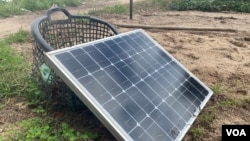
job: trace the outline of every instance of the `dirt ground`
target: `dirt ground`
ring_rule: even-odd
[[[193,11],[187,11],[183,12],[173,11],[161,12],[144,10],[134,15],[134,19],[129,21],[129,15],[103,15],[99,17],[108,21],[113,24],[134,24],[160,26],[179,27],[184,27],[217,28],[237,29],[237,32],[196,31],[190,30],[170,30],[148,29],[145,31],[149,34],[162,46],[182,63],[187,68],[193,73],[202,81],[207,85],[211,87],[216,85],[221,86],[222,90],[219,95],[214,95],[208,103],[208,105],[214,105],[219,101],[218,97],[222,96],[228,98],[241,100],[250,98],[250,18],[250,14],[223,12],[225,13],[212,13]],[[208,131],[203,141],[213,141],[220,140],[221,134],[221,124],[250,124],[250,103],[246,106],[228,108],[220,110],[217,114],[216,118],[211,122],[213,129]],[[16,16],[5,19],[0,19],[0,38],[4,38],[8,34],[17,32],[21,28],[26,30],[30,30],[30,25],[34,19],[42,15],[47,11],[42,11],[43,12],[30,13],[20,16]],[[85,11],[102,7],[103,4],[108,5],[127,1],[123,0],[110,1],[104,0],[101,2],[97,1],[94,3],[86,3],[77,8],[67,8],[72,14],[82,13]],[[26,55],[31,55],[31,44],[23,44],[15,47]],[[117,27],[121,33],[135,29],[129,28],[123,28]],[[106,135],[103,140],[111,140],[112,136]],[[191,140],[187,135],[183,140]],[[0,114],[0,125],[2,124]],[[11,119],[11,122],[16,119]]]

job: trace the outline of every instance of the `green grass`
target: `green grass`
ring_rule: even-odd
[[[0,41],[0,99],[0,110],[5,110],[6,106],[6,100],[11,97],[21,97],[25,99],[27,103],[28,107],[32,107],[31,111],[35,117],[29,119],[23,120],[17,123],[13,124],[5,125],[4,130],[4,136],[0,137],[0,141],[11,140],[29,141],[34,140],[47,140],[52,141],[65,140],[69,141],[82,140],[84,141],[97,139],[99,137],[97,133],[93,133],[86,131],[84,126],[81,130],[82,131],[74,129],[67,123],[51,117],[51,113],[48,112],[44,107],[45,95],[34,82],[30,80],[31,70],[31,64],[24,59],[20,54],[16,53],[11,46],[11,44],[16,43],[21,43],[25,42],[30,41],[30,33],[21,29],[17,33],[9,35],[7,38]]]
[[[220,94],[222,91],[222,86],[218,84],[214,85],[210,87],[211,89],[214,93],[215,94]]]
[[[15,43],[22,43],[28,40],[29,38],[30,40],[30,34],[29,32],[22,29],[20,29],[17,33],[13,34],[10,34],[4,41],[9,45]]]
[[[213,106],[211,106],[209,107],[200,114],[197,120],[197,124],[200,126],[207,127],[216,117],[216,108]]]
[[[128,13],[129,9],[128,6],[120,4],[115,4],[117,5],[105,7],[101,9],[93,10],[89,11],[88,14],[89,15],[98,16],[104,13],[109,14],[124,14]]]
[[[69,126],[70,125],[64,122],[60,123],[59,123],[51,119],[42,118],[38,117],[35,117],[30,119],[24,120],[20,122],[16,125],[10,125],[9,128],[5,132],[6,136],[2,138],[2,140],[6,139],[7,140],[16,140],[25,141],[40,140],[57,141],[61,141],[65,140],[70,141],[82,140],[84,141],[96,139],[98,138],[98,134],[94,133],[84,132],[78,132]]]
[[[169,5],[171,9],[176,10],[181,10],[179,11],[188,10],[192,10],[207,11],[218,12],[223,11],[227,11],[246,12],[250,12],[250,1],[246,0],[173,0],[170,5]]]
[[[35,83],[31,81],[30,77],[31,71],[31,63],[26,61],[23,56],[22,56],[14,51],[14,50],[11,46],[11,44],[16,43],[21,43],[29,41],[31,36],[29,32],[24,30],[20,29],[17,33],[9,35],[6,39],[0,41],[0,73],[1,71],[0,78],[0,98],[2,99],[15,96],[22,96],[26,98],[29,102],[28,104],[36,104],[41,102],[45,97],[42,93],[39,88]],[[3,108],[5,105],[3,100],[0,104]]]
[[[206,134],[206,130],[210,130],[212,128],[212,124],[211,124],[217,117],[217,106],[215,105],[216,106],[211,106],[207,107],[200,113],[195,122],[190,129],[188,133],[190,135],[194,138],[192,139],[198,140],[202,139]]]
[[[0,2],[0,19],[1,17],[3,18],[8,17],[12,15],[19,15],[25,13],[25,11],[26,10],[33,11],[43,10],[48,9],[54,4],[58,5],[59,7],[70,6],[78,6],[81,2],[83,0],[44,0],[40,1],[36,0],[13,0],[13,2]],[[26,9],[24,10],[22,9]]]
[[[23,57],[15,53],[11,47],[10,48],[10,44],[14,43],[25,42],[23,41],[27,39],[28,33],[25,31],[21,30],[17,33],[11,35],[4,40],[0,40],[0,70],[1,74],[0,81],[0,98],[7,97],[5,96],[19,95],[22,93],[26,92],[27,83],[26,83],[28,79],[29,71],[30,64],[25,62]]]
[[[249,13],[250,11],[250,1],[248,0],[146,0],[146,2],[144,2],[144,5],[149,8],[152,7],[155,9],[164,10],[176,10],[180,11],[191,10],[205,11],[212,12],[231,11],[240,12],[244,12]]]
[[[193,137],[194,139],[198,140],[203,138],[206,133],[204,128],[202,127],[194,127],[196,128],[191,128],[189,132],[190,132],[190,133]]]
[[[243,101],[242,101],[235,99],[225,99],[227,100],[223,100],[219,102],[219,106],[223,107],[221,108],[226,107],[237,107],[241,106]]]
[[[19,6],[13,3],[7,3],[4,2],[0,3],[0,18],[3,17],[1,18],[9,17],[11,15],[19,15],[24,13]]]
[[[161,9],[168,9],[169,7],[170,2],[171,4],[171,0],[145,0],[145,2],[142,2],[145,4],[149,6],[150,7],[157,7]]]

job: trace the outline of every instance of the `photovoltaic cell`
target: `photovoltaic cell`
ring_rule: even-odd
[[[142,30],[136,30],[108,38],[95,41],[64,49],[53,51],[46,54],[46,60],[51,66],[79,97],[97,116],[115,136],[119,140],[154,141],[181,140],[197,116],[200,111],[205,105],[213,92],[201,82],[158,44],[148,35]]]

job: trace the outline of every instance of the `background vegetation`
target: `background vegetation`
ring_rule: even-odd
[[[248,0],[173,0],[170,5],[170,8],[176,10],[191,10],[210,11],[215,12],[226,11],[245,12],[250,12],[250,1]]]
[[[61,7],[70,6],[75,6],[79,5],[82,1],[83,0],[12,0],[12,2],[7,2],[3,0],[3,1],[1,0],[0,3],[0,18],[3,17],[8,17],[12,15],[19,15],[24,13],[28,11],[35,11],[47,9],[51,7],[54,4]]]
[[[16,53],[10,46],[14,43],[30,42],[30,33],[21,29],[16,34],[12,34],[0,41],[0,110],[6,108],[6,102],[8,98],[15,97],[24,97],[27,101],[28,105],[32,105],[31,111],[35,114],[33,118],[22,120],[16,124],[12,124],[5,128],[6,135],[3,137],[0,136],[0,141],[3,140],[96,140],[99,136],[97,132],[92,133],[88,131],[79,131],[73,128],[67,123],[64,121],[59,121],[48,114],[46,109],[42,105],[45,100],[42,93],[36,85],[30,80],[31,62],[26,61],[22,55]],[[152,8],[164,10],[189,10],[212,11],[227,11],[250,12],[250,0],[144,0],[147,2],[140,3],[141,8]],[[35,0],[13,0],[13,2],[6,2],[0,1],[0,17],[7,17],[13,15],[23,14],[26,10],[33,11],[46,9],[50,8],[53,3],[57,4],[59,6],[77,6],[82,0],[45,0],[41,1]],[[218,110],[215,109],[221,109],[229,107],[241,107],[243,106],[248,107],[250,103],[250,99],[239,101],[232,99],[224,98],[215,104],[215,105],[207,107],[198,118],[190,130],[190,134],[199,139],[203,138],[206,134],[206,130],[213,128],[208,125],[216,118]],[[128,6],[117,4],[117,5],[106,7],[100,10],[89,11],[90,14],[103,13],[128,14]],[[221,85],[215,85],[210,87],[215,93],[215,98],[223,96],[220,94],[226,91]]]
[[[245,12],[250,12],[250,1],[248,0],[146,0],[149,1],[154,5],[157,5],[163,9],[180,10],[180,11],[187,10],[195,10],[204,11],[215,12],[226,11]]]
[[[146,0],[139,4],[140,5],[144,5],[144,8],[155,8],[153,9],[159,8],[162,10],[181,10],[179,11],[188,10],[195,10],[215,12],[225,11],[246,12],[250,12],[250,1],[248,0]],[[61,7],[70,6],[77,6],[83,2],[85,0],[44,0],[40,1],[30,0],[12,0],[12,2],[10,2],[0,1],[0,18],[7,17],[8,17],[12,15],[19,15],[24,13],[28,11],[35,11],[47,9],[51,7],[54,4]],[[116,4],[118,5],[107,7],[101,10],[95,10],[91,13],[89,14],[97,15],[102,13],[103,12],[109,13],[124,14],[128,12],[128,7],[124,5]],[[142,8],[141,6],[140,9]]]
[[[10,99],[25,99],[25,102],[30,109],[34,116],[28,119],[20,120],[20,122],[10,124],[6,127],[0,126],[0,129],[4,128],[5,135],[3,136],[0,135],[0,141],[13,140],[27,141],[30,140],[45,140],[54,141],[65,140],[70,141],[81,140],[85,141],[86,140],[95,139],[99,137],[97,133],[91,133],[87,131],[78,131],[72,128],[69,124],[64,121],[58,121],[58,119],[52,117],[44,107],[47,100],[44,95],[44,94],[34,82],[30,79],[31,73],[31,62],[27,60],[20,54],[15,52],[15,50],[10,46],[13,44],[18,44],[30,42],[31,36],[29,32],[21,29],[16,33],[12,34],[0,41],[0,102],[0,110],[4,110],[8,105]]]

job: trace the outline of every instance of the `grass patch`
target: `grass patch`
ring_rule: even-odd
[[[190,129],[188,133],[194,138],[192,139],[198,140],[202,139],[206,134],[205,134],[207,129],[208,130],[212,128],[212,124],[211,124],[216,117],[216,114],[217,110],[216,106],[209,106],[211,107],[207,107],[200,113],[195,122]]]
[[[17,33],[13,34],[10,34],[4,41],[9,45],[15,43],[23,43],[28,40],[29,40],[31,35],[30,34],[29,32],[22,29],[20,29]]]
[[[124,14],[128,13],[129,9],[128,6],[120,4],[117,4],[113,6],[104,7],[103,9],[93,10],[88,12],[88,15],[98,16],[104,13],[107,14]]]
[[[190,129],[189,133],[194,137],[192,138],[195,138],[197,140],[202,139],[206,133],[204,128],[202,127],[198,127]]]
[[[250,1],[244,0],[173,0],[170,5],[169,5],[171,9],[176,10],[181,10],[179,11],[187,10],[191,10],[208,11],[214,12],[227,11],[246,12],[250,12]]]
[[[145,7],[150,8],[150,7],[155,9],[162,10],[176,10],[180,11],[191,10],[205,11],[210,12],[232,11],[239,12],[244,12],[249,13],[250,11],[250,1],[248,0],[146,0],[146,2],[144,2]]]
[[[201,113],[198,118],[197,121],[198,125],[200,125],[204,127],[206,127],[215,119],[216,115],[216,108],[214,107],[209,107],[209,108],[205,110],[202,112]]]
[[[214,85],[210,87],[211,89],[214,93],[215,94],[220,94],[222,91],[222,86],[218,84]]]
[[[120,14],[124,14],[128,12],[128,7],[124,5],[118,4],[113,6],[107,7],[106,8],[105,6],[104,11],[108,13]]]
[[[35,11],[48,9],[54,4],[55,4],[60,7],[69,6],[77,6],[83,1],[81,0],[44,0],[40,1],[34,0],[14,0],[11,2],[5,2],[1,1],[0,4],[0,17],[4,18],[13,15],[19,15],[25,13],[25,11]]]
[[[150,7],[157,7],[161,9],[169,9],[169,6],[171,2],[171,0],[146,0],[144,3]]]
[[[11,44],[16,43],[21,43],[29,41],[30,36],[29,32],[20,29],[17,33],[9,35],[6,39],[0,41],[0,70],[1,74],[0,79],[0,110],[5,110],[6,106],[6,100],[12,97],[23,97],[27,100],[28,107],[32,108],[33,115],[39,115],[39,117],[35,117],[25,120],[19,122],[14,124],[5,123],[4,128],[4,136],[0,136],[0,141],[11,140],[48,140],[52,141],[65,140],[69,141],[82,140],[93,140],[99,137],[97,133],[92,133],[88,132],[83,128],[77,130],[72,128],[68,123],[59,121],[58,119],[51,118],[51,114],[42,106],[46,104],[45,100],[45,96],[36,84],[30,79],[31,69],[31,64],[25,61],[25,60],[22,56],[18,54],[11,48]]]
[[[223,100],[219,102],[219,106],[223,107],[221,108],[226,107],[237,107],[242,105],[242,102],[238,101],[240,100],[232,99],[225,99],[227,100]]]
[[[97,139],[98,135],[95,133],[83,132],[85,133],[78,132],[69,126],[70,125],[64,122],[60,123],[59,123],[50,119],[46,119],[37,117],[33,117],[35,118],[24,120],[20,122],[16,125],[12,125],[8,128],[6,132],[6,136],[1,139],[5,139],[12,140],[47,140],[52,141],[65,140],[69,141],[82,140],[90,140]]]
[[[15,53],[14,52],[10,46],[11,45],[9,44],[22,42],[27,39],[28,33],[28,32],[21,30],[20,31],[7,37],[5,40],[1,40],[0,43],[0,70],[1,74],[0,81],[0,89],[1,93],[0,94],[0,98],[7,97],[5,96],[19,95],[22,93],[26,93],[29,74],[29,69],[30,65],[29,64],[25,62],[23,57]]]
[[[0,2],[0,19],[1,17],[4,18],[9,17],[11,15],[19,15],[24,13],[24,11],[22,11],[20,7],[16,4],[12,2],[11,3],[5,2]]]
[[[18,2],[19,2],[21,6],[19,6],[28,10],[33,11],[41,10],[50,8],[53,5],[51,4],[55,4],[61,7],[66,6],[78,6],[80,3],[80,1],[78,0],[50,0],[37,1],[31,0],[18,0]]]

